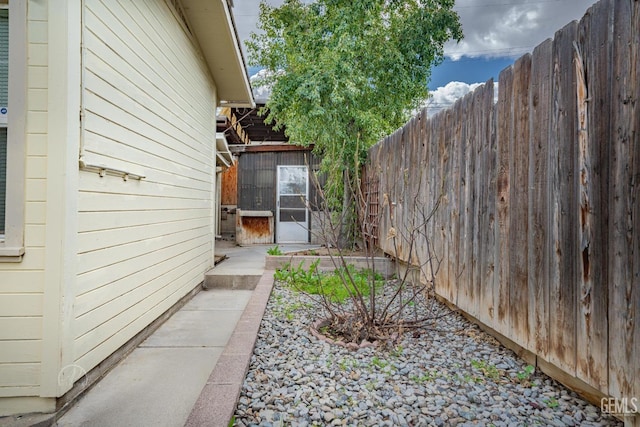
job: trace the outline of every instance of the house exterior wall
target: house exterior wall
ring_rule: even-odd
[[[195,41],[168,1],[30,0],[10,2],[25,5],[24,29],[28,62],[25,89],[25,168],[24,255],[20,262],[0,262],[0,416],[18,413],[55,411],[56,399],[66,393],[83,374],[91,370],[202,282],[206,270],[213,264],[215,176],[215,124],[216,88]],[[109,174],[101,177],[91,164],[145,175],[142,180]]]
[[[144,175],[142,181],[107,175],[103,177],[91,170],[81,171],[79,180],[77,261],[78,265],[73,324],[73,363],[88,371],[117,349],[201,282],[205,271],[212,265],[214,237],[213,222],[215,163],[215,113],[216,91],[207,69],[192,38],[170,6],[162,0],[111,2],[87,0],[84,13],[83,106],[82,160],[87,165],[100,165]]]
[[[0,414],[19,412],[26,408],[38,410],[51,408],[51,403],[38,397],[40,393],[43,337],[43,314],[45,282],[47,206],[47,193],[48,141],[47,137],[48,115],[48,10],[46,2],[29,1],[19,7],[18,2],[10,2],[10,25],[22,27],[20,32],[26,37],[27,63],[26,87],[17,88],[10,83],[10,89],[26,93],[25,108],[21,113],[27,118],[24,133],[25,155],[25,181],[24,238],[25,253],[21,262],[0,262]],[[26,401],[17,402],[15,396],[34,396]],[[20,46],[25,42],[11,39],[11,46]]]

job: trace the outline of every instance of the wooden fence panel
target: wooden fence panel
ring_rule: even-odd
[[[447,239],[443,232],[444,226],[449,222],[445,215],[446,207],[442,206],[436,209],[438,201],[444,190],[444,186],[442,182],[440,162],[442,158],[441,151],[447,142],[437,134],[440,128],[430,125],[428,128],[432,138],[430,146],[425,148],[429,153],[429,161],[421,172],[425,177],[428,183],[427,187],[425,204],[428,207],[421,212],[421,221],[428,221],[424,228],[425,232],[429,234],[423,237],[423,244],[429,250],[429,256],[434,257],[431,261],[435,261],[439,258],[446,257],[447,253],[446,243]],[[428,266],[432,267],[436,276],[436,282],[440,282],[444,286],[445,292],[450,292],[454,287],[448,280],[448,275],[446,269],[440,268],[442,267],[436,262]]]
[[[608,340],[607,322],[608,294],[606,272],[607,217],[606,188],[608,166],[607,145],[600,142],[610,140],[610,128],[608,120],[604,120],[611,108],[610,86],[611,82],[611,52],[613,0],[608,0],[595,4],[580,21],[578,39],[574,53],[577,75],[578,158],[579,189],[578,195],[577,272],[578,305],[576,334],[577,342],[577,377],[599,390],[608,390],[607,366],[608,362],[607,346]]]
[[[481,308],[478,303],[481,294],[480,285],[479,256],[479,232],[480,210],[478,197],[480,176],[483,172],[479,168],[479,161],[481,146],[481,122],[483,113],[479,107],[481,95],[480,91],[470,93],[466,98],[465,113],[468,117],[466,121],[469,125],[467,129],[467,137],[465,142],[469,148],[469,157],[467,181],[468,231],[468,242],[467,255],[469,267],[469,288],[471,292],[471,298],[468,302],[468,307],[472,308],[471,314],[477,318],[480,318]]]
[[[478,107],[483,113],[479,134],[481,139],[481,150],[479,168],[480,174],[477,180],[479,187],[478,197],[479,201],[479,220],[477,234],[479,238],[478,244],[479,260],[479,282],[480,287],[479,302],[480,309],[478,319],[487,324],[492,324],[494,316],[494,299],[495,277],[494,265],[495,259],[495,234],[493,230],[495,225],[496,205],[495,193],[496,179],[496,161],[494,99],[494,88],[493,81],[489,80],[481,89],[482,98]]]
[[[630,398],[639,396],[640,366],[640,327],[636,324],[640,314],[640,248],[639,240],[640,192],[640,99],[638,36],[640,15],[640,7],[637,1],[616,1],[614,10],[613,59],[611,128],[609,200],[610,211],[609,224],[609,362],[609,391],[611,395]]]
[[[550,176],[551,184],[551,238],[554,243],[550,261],[550,297],[549,360],[570,374],[575,375],[576,355],[576,274],[575,258],[577,254],[575,249],[577,209],[576,196],[577,185],[576,172],[576,122],[575,118],[576,102],[574,89],[575,85],[575,70],[573,64],[573,42],[577,36],[577,22],[572,22],[556,33],[553,50],[553,99]]]
[[[402,245],[401,252],[401,256],[405,259],[409,260],[412,264],[416,261],[413,257],[415,256],[414,247],[409,248],[410,238],[399,225],[402,224],[412,224],[412,219],[410,214],[412,195],[408,187],[409,173],[408,163],[410,152],[412,131],[413,127],[411,122],[405,130],[405,134],[402,140],[402,147],[399,152],[401,161],[399,165],[400,177],[400,186],[397,193],[397,207],[399,214],[397,224],[396,231],[403,236],[399,243]]]
[[[552,94],[551,83],[552,68],[551,63],[553,41],[547,40],[533,50],[529,107],[531,130],[529,159],[529,210],[528,269],[529,321],[530,328],[529,347],[546,360],[548,351],[549,295],[549,258],[550,250],[548,229],[549,219],[548,189],[549,177],[548,163],[549,149],[551,98]]]
[[[437,132],[442,129],[438,124],[441,117],[435,122],[428,120],[422,124],[425,135],[429,135],[429,144],[423,148],[427,156],[423,171],[421,171],[425,180],[424,197],[431,202],[432,209],[443,190],[441,183],[436,180],[436,172],[432,165],[439,160],[439,145],[444,141]],[[429,238],[433,255],[441,259],[445,259],[447,255],[444,248],[447,237],[441,232],[448,222],[444,218],[443,211],[444,207],[442,205],[439,210],[435,213],[427,227],[427,232],[431,233]],[[452,287],[448,280],[448,272],[446,264],[435,264],[433,267],[436,273],[436,292],[440,288],[445,296]],[[430,214],[425,211],[425,215]]]
[[[447,293],[443,294],[449,301],[457,303],[457,285],[460,275],[460,251],[459,247],[460,225],[460,215],[459,190],[461,175],[460,169],[461,143],[460,139],[453,136],[460,133],[460,123],[453,122],[451,110],[447,110],[437,115],[440,122],[440,138],[448,142],[451,158],[450,162],[452,171],[451,176],[447,178],[448,185],[446,196],[448,200],[449,209],[442,213],[449,213],[449,231],[447,235],[447,241],[435,249],[442,248],[448,260],[448,276]]]
[[[447,109],[427,119],[426,111],[370,150],[371,166],[380,176],[380,246],[386,251],[406,260],[410,254],[403,249],[396,250],[388,237],[395,226],[398,233],[418,222],[415,205],[426,215],[443,196],[426,233],[440,262],[436,283],[436,292],[499,333],[532,352],[563,372],[562,377],[582,380],[605,395],[630,398],[640,396],[640,327],[636,325],[640,310],[640,0],[602,0],[588,11],[580,23],[574,22],[500,73],[498,104],[493,103],[493,82],[488,82]],[[416,263],[428,258],[427,239],[419,239]]]
[[[528,348],[529,332],[528,313],[529,309],[528,288],[528,199],[529,130],[529,116],[527,108],[529,103],[529,88],[531,65],[531,56],[527,54],[516,61],[513,69],[514,75],[511,103],[512,118],[512,135],[509,141],[509,229],[508,282],[504,285],[509,287],[509,335],[512,340],[523,347]]]
[[[429,195],[432,191],[432,182],[430,176],[430,165],[433,160],[431,156],[430,149],[433,145],[438,143],[438,138],[432,134],[433,128],[428,117],[427,110],[424,108],[420,114],[421,120],[419,126],[418,154],[416,158],[416,162],[419,168],[420,190],[419,204],[426,204],[430,199]],[[441,224],[437,221],[437,217],[433,216],[428,224],[425,225],[423,229],[429,239],[428,242],[423,235],[419,244],[423,246],[424,250],[427,254],[426,261],[430,257],[441,257],[445,254],[435,252],[435,245],[440,244],[445,239],[438,231]],[[430,262],[427,266],[428,275],[426,279],[428,281],[432,279],[432,268],[433,274],[437,275],[437,279],[434,285],[438,286],[440,282],[447,283],[446,271],[438,270],[439,264]],[[429,212],[425,212],[424,215],[429,215],[435,202],[431,199]]]
[[[634,136],[630,143],[632,150],[632,157],[634,161],[633,180],[630,184],[631,190],[635,189],[632,230],[632,239],[631,246],[633,254],[631,268],[632,283],[630,287],[633,291],[627,296],[628,300],[627,305],[631,314],[633,332],[629,336],[630,340],[626,343],[632,350],[626,370],[627,379],[630,383],[630,396],[640,397],[640,327],[637,323],[640,318],[640,197],[638,197],[638,188],[640,188],[640,68],[640,20],[640,2],[636,1],[629,5],[628,14],[631,20],[629,27],[630,41],[629,61],[631,65],[630,70],[630,79],[633,83],[630,88],[631,93],[635,93],[635,101],[630,112],[630,134]],[[635,420],[636,427],[640,427],[640,415],[636,415]]]
[[[509,267],[510,215],[510,141],[512,140],[513,124],[512,117],[513,65],[502,71],[499,76],[500,85],[498,95],[497,114],[499,118],[497,122],[497,192],[496,209],[497,215],[496,238],[497,249],[495,262],[497,273],[496,285],[498,291],[493,295],[497,298],[494,304],[497,309],[497,321],[494,326],[497,331],[505,335],[509,333],[509,289],[510,276]]]
[[[451,244],[453,231],[452,226],[455,220],[454,207],[448,190],[453,184],[452,162],[455,149],[455,142],[450,140],[443,140],[442,159],[441,158],[442,165],[443,180],[437,184],[438,188],[438,196],[440,203],[438,210],[435,214],[436,221],[434,221],[434,233],[439,240],[434,248],[434,254],[438,258],[438,280],[443,282],[448,283],[447,288],[450,291],[455,288],[455,271],[452,267],[454,259]],[[440,113],[439,118],[446,117]]]
[[[470,95],[456,101],[453,110],[455,123],[460,123],[459,132],[454,138],[460,145],[460,176],[458,192],[459,212],[460,212],[459,225],[458,247],[459,257],[459,276],[456,281],[457,289],[457,305],[474,316],[475,310],[470,306],[473,299],[472,291],[471,276],[470,242],[472,230],[470,230],[470,217],[471,213],[469,189],[471,185],[470,178],[470,170],[473,159],[473,150],[468,138],[469,130],[469,124],[467,120],[463,119],[465,115],[467,103]]]

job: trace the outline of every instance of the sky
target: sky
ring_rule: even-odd
[[[500,71],[512,64],[517,58],[528,52],[532,52],[535,47],[548,38],[553,38],[555,32],[574,20],[579,20],[596,0],[456,0],[454,10],[458,12],[463,29],[464,39],[459,43],[452,42],[445,45],[445,61],[433,69],[429,87],[432,97],[429,104],[430,111],[435,112],[452,104],[458,98],[483,83],[492,78],[497,82]],[[233,12],[237,30],[243,46],[250,33],[257,31],[258,13],[260,0],[234,0]],[[266,0],[270,4],[276,6],[282,4],[282,0]],[[249,68],[250,77],[258,72],[260,68]]]

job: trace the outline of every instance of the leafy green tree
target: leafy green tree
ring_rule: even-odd
[[[272,91],[266,107],[266,121],[285,127],[290,140],[303,145],[315,144],[314,151],[323,158],[322,168],[327,178],[326,189],[331,208],[342,208],[347,211],[353,199],[345,196],[357,182],[357,170],[369,147],[402,125],[427,97],[431,67],[443,60],[443,44],[451,39],[461,40],[462,32],[457,13],[452,10],[455,0],[317,0],[310,3],[297,0],[286,0],[281,7],[273,7],[261,2],[259,26],[263,33],[252,34],[248,46],[251,64],[266,67],[268,77],[258,83],[272,86]]]

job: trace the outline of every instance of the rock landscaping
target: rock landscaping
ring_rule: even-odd
[[[322,316],[322,307],[305,295],[294,291],[280,283],[276,283],[261,325],[250,367],[241,392],[234,419],[236,426],[309,426],[313,425],[388,426],[622,426],[621,422],[581,399],[574,393],[522,361],[475,325],[433,300],[427,301],[438,314],[438,323],[422,330],[408,332],[394,340],[353,351],[312,335],[309,327]],[[423,310],[422,304],[417,304],[410,309]]]

